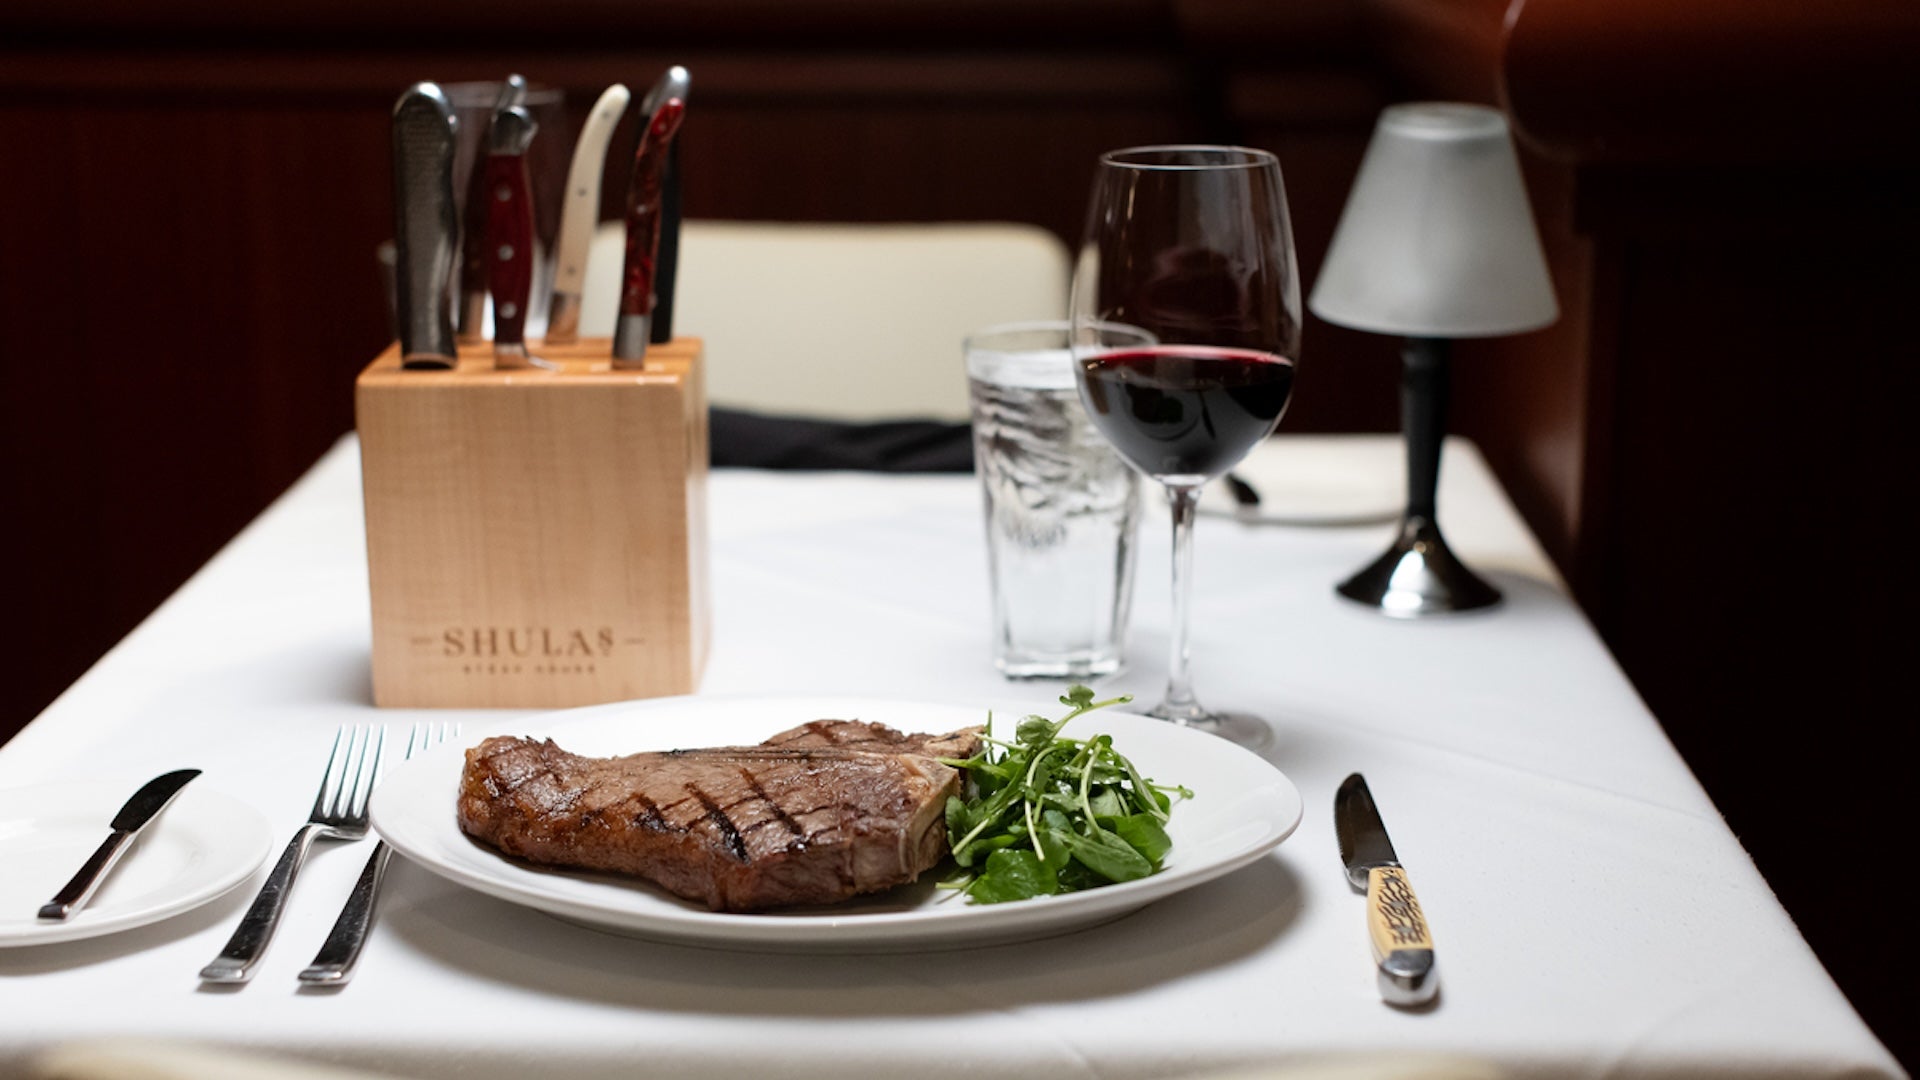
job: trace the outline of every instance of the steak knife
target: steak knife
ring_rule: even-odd
[[[394,185],[396,268],[395,283],[402,363],[407,368],[446,369],[458,363],[449,290],[453,283],[457,222],[453,186],[453,169],[457,121],[450,101],[437,84],[422,81],[405,91],[394,106],[392,129]]]
[[[489,262],[489,291],[493,300],[495,369],[514,370],[535,366],[525,346],[526,313],[532,290],[534,223],[526,153],[538,126],[524,106],[515,105],[496,112],[489,133],[489,153],[486,161],[487,251]]]
[[[545,339],[550,345],[576,342],[587,258],[599,213],[602,177],[608,144],[632,96],[626,85],[615,83],[602,93],[586,120],[575,147],[568,175],[555,262],[555,276]]]
[[[653,113],[641,137],[629,190],[625,255],[619,315],[612,350],[612,366],[618,370],[642,367],[650,337],[655,265],[660,240],[662,183],[670,145],[685,115],[684,99],[671,96]]]
[[[459,341],[476,342],[484,340],[486,303],[490,278],[490,264],[487,254],[487,230],[490,201],[486,194],[487,185],[485,163],[477,159],[467,179],[468,195],[462,233],[462,262],[458,319]],[[510,74],[502,84],[492,115],[524,104],[527,91],[525,79],[517,74]],[[491,139],[490,132],[482,132],[482,155]]]
[[[146,783],[128,800],[112,820],[109,834],[70,881],[47,903],[37,911],[41,920],[64,921],[81,909],[91,898],[106,875],[124,853],[128,843],[174,799],[185,785],[202,773],[197,769],[184,769],[167,773]]]
[[[1382,1000],[1397,1006],[1419,1006],[1432,1000],[1438,989],[1433,945],[1425,916],[1391,844],[1365,779],[1356,772],[1343,781],[1335,797],[1335,822],[1338,845],[1350,884],[1367,895],[1369,930]]]

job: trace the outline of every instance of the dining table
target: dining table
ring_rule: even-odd
[[[44,943],[26,933],[0,947],[0,1076],[37,1076],[47,1056],[78,1046],[179,1045],[401,1077],[1174,1078],[1325,1068],[1346,1076],[1413,1076],[1409,1062],[1471,1062],[1477,1076],[1596,1078],[1875,1078],[1907,1075],[1847,1002],[1631,684],[1470,440],[1449,439],[1438,503],[1453,550],[1504,593],[1496,608],[1455,616],[1401,620],[1337,595],[1334,586],[1386,548],[1398,525],[1401,441],[1394,435],[1276,436],[1248,461],[1264,503],[1253,519],[1215,506],[1198,519],[1191,637],[1194,684],[1203,702],[1264,717],[1273,738],[1260,755],[1297,794],[1303,811],[1283,842],[1248,863],[1115,917],[1009,939],[783,949],[727,940],[679,940],[565,917],[467,884],[404,856],[392,860],[364,955],[348,985],[317,989],[298,981],[353,886],[371,842],[321,842],[295,884],[281,929],[248,984],[222,987],[199,980],[257,890],[277,849],[306,819],[332,738],[341,725],[383,724],[394,742],[422,721],[476,731],[557,729],[569,715],[538,710],[384,709],[374,705],[359,446],[350,434],[0,751],[0,795],[23,790],[44,806],[77,789],[127,793],[169,768],[202,769],[186,791],[221,804],[260,859],[211,899],[119,931]],[[979,481],[971,475],[718,468],[706,480],[712,647],[695,695],[644,703],[647,709],[765,706],[770,730],[786,724],[781,702],[839,698],[886,703],[995,715],[1058,714],[1064,683],[1005,680],[990,663],[988,573]],[[1364,774],[1431,927],[1441,988],[1436,1001],[1413,1009],[1383,1002],[1369,948],[1366,899],[1349,884],[1334,828],[1334,793],[1351,773]],[[1094,683],[1096,693],[1155,701],[1165,679],[1170,619],[1167,515],[1146,490],[1125,668]],[[115,873],[132,875],[170,824],[170,808]]]

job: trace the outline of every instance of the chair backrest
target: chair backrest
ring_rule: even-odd
[[[713,404],[768,413],[852,420],[920,418],[958,420],[967,416],[967,388],[960,343],[967,333],[993,323],[1065,317],[1070,260],[1065,244],[1038,226],[1000,223],[864,224],[749,223],[689,220],[681,233],[673,318],[674,332],[705,339],[709,397]],[[616,223],[599,229],[590,257],[581,323],[588,333],[607,333],[614,322],[623,254],[622,229]]]

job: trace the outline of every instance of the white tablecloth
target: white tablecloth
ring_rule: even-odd
[[[364,845],[322,845],[299,883],[286,923],[253,983],[236,993],[200,988],[194,973],[217,952],[257,881],[202,910],[144,929],[78,943],[0,950],[0,1076],[53,1043],[106,1036],[149,1036],[213,1042],[420,1076],[1161,1077],[1364,1053],[1461,1052],[1527,1077],[1902,1076],[1846,1003],[1557,580],[1470,444],[1448,447],[1439,506],[1454,548],[1507,592],[1507,603],[1488,614],[1418,623],[1386,620],[1336,597],[1330,586],[1385,548],[1392,527],[1252,527],[1209,517],[1198,528],[1195,684],[1206,702],[1265,714],[1278,730],[1271,756],[1304,793],[1308,817],[1272,857],[1118,922],[1053,940],[935,955],[790,958],[654,944],[580,928],[466,890],[396,860],[375,936],[353,984],[338,994],[301,993],[294,986],[360,868]],[[341,722],[409,723],[421,714],[373,709],[356,445],[349,438],[0,754],[0,788],[88,777],[135,785],[162,764],[204,767],[202,782],[259,807],[280,839],[304,819],[326,741]],[[966,703],[1045,700],[1054,690],[1007,684],[990,669],[979,496],[973,478],[726,472],[711,479],[715,644],[703,694],[851,694]],[[1331,826],[1332,791],[1350,770],[1366,773],[1437,935],[1444,996],[1430,1012],[1396,1012],[1377,999],[1359,900],[1345,884]],[[1166,542],[1158,525],[1145,532],[1128,672],[1106,684],[1153,700],[1164,677]],[[1380,440],[1282,439],[1303,476],[1380,458]]]

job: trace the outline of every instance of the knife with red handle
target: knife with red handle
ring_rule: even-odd
[[[685,104],[682,98],[670,97],[653,113],[639,142],[628,196],[625,257],[620,308],[612,350],[612,367],[626,369],[642,367],[650,335],[655,267],[660,239],[662,183],[670,145],[684,118]]]
[[[489,210],[487,171],[484,160],[477,158],[466,177],[466,198],[462,228],[458,312],[458,337],[461,342],[475,343],[485,340],[485,320],[490,271],[487,249]],[[527,90],[525,78],[511,73],[500,85],[491,117],[496,117],[505,110],[525,104]],[[491,139],[490,133],[483,132],[480,153],[485,154]]]
[[[535,366],[525,344],[526,313],[532,290],[534,234],[533,208],[525,153],[538,127],[525,107],[515,106],[498,111],[493,120],[486,169],[488,287],[493,301],[495,369],[517,369]]]

